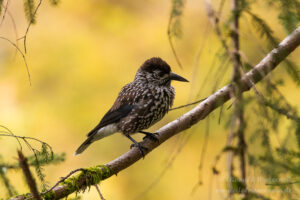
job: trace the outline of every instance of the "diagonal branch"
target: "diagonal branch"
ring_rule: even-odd
[[[29,187],[34,200],[41,200],[40,194],[38,192],[37,186],[35,180],[32,175],[31,170],[30,172],[29,166],[27,162],[27,158],[25,157],[21,151],[18,151],[19,161],[20,168],[22,168],[23,172],[24,175],[27,183]]]
[[[125,153],[116,159],[104,165],[94,167],[85,169],[77,175],[66,179],[47,193],[41,195],[46,199],[58,199],[63,198],[75,192],[77,192],[98,183],[123,170],[132,165],[142,158],[137,148],[132,148],[131,150]],[[146,154],[153,150],[158,146],[171,137],[187,129],[196,124],[210,114],[214,110],[226,102],[231,98],[231,93],[235,91],[236,86],[229,84],[216,92],[210,96],[193,109],[183,115],[182,116],[166,125],[157,131],[158,133],[159,144],[151,140],[147,139],[142,141],[142,145],[149,149],[144,153]],[[258,64],[251,70],[243,76],[241,78],[239,82],[239,89],[242,93],[248,91],[254,85],[251,83],[256,83],[263,79],[269,73],[276,68],[279,64],[283,60],[300,45],[300,27],[298,27],[292,34],[287,37],[275,48]],[[26,195],[20,195],[12,200],[22,200],[26,199]]]

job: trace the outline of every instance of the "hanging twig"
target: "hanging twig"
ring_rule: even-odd
[[[26,42],[28,33],[31,26],[33,22],[30,20],[26,29],[24,36],[18,39],[19,40],[23,39],[24,48],[25,54],[27,53],[27,49]],[[40,0],[33,14],[33,18],[35,17],[40,6],[43,0]]]
[[[0,24],[0,28],[2,25],[2,24],[4,21],[8,7],[9,3],[10,0],[7,0],[5,7],[5,8]]]
[[[21,55],[25,64],[26,69],[27,73],[30,86],[31,86],[31,76],[29,70],[28,64],[27,63],[26,58],[22,51],[20,49],[15,43],[8,39],[4,37],[0,36],[0,39],[2,39],[8,42],[16,48],[16,49]]]
[[[99,195],[101,200],[105,200],[105,199],[102,194],[97,184],[94,185]]]

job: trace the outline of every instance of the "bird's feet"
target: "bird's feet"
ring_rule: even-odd
[[[143,139],[148,138],[151,140],[156,142],[159,143],[158,134],[159,133],[152,133],[141,131],[139,132],[146,135],[147,136],[143,137]]]
[[[148,151],[148,148],[147,148],[143,146],[139,143],[135,143],[131,144],[130,148],[136,147],[136,149],[137,147],[139,151],[143,158],[145,157],[145,155],[144,151]]]

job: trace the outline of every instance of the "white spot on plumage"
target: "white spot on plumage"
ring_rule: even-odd
[[[112,124],[108,125],[98,130],[94,137],[93,141],[95,141],[101,139],[105,137],[113,134],[117,132],[118,132],[118,128],[117,128],[116,124]]]

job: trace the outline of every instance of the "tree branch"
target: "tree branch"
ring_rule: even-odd
[[[26,159],[21,151],[18,151],[19,160],[20,168],[22,168],[23,172],[24,175],[27,183],[29,187],[34,200],[41,200],[41,198],[38,191],[36,183],[30,171],[29,166],[27,162],[27,157]]]
[[[245,197],[247,189],[246,182],[246,160],[245,156],[246,152],[245,130],[246,124],[244,117],[243,95],[238,86],[240,78],[241,78],[242,66],[240,55],[240,48],[239,21],[241,13],[239,6],[238,0],[231,0],[231,12],[233,16],[233,19],[231,23],[231,37],[233,49],[232,54],[233,63],[233,67],[232,82],[237,84],[236,92],[232,94],[235,98],[234,105],[233,121],[233,125],[235,129],[234,133],[232,129],[229,135],[229,138],[232,138],[235,134],[238,138],[238,146],[236,147],[240,149],[238,156],[239,156],[240,164],[241,179],[240,179],[243,184],[244,188],[239,188],[243,190],[239,192],[243,194],[243,197]],[[233,176],[233,159],[234,155],[232,151],[229,151],[227,154],[229,158],[230,163],[228,163],[229,169],[229,180],[232,180]],[[229,197],[234,193],[232,186],[232,181],[229,181],[228,185],[229,191]],[[228,146],[233,144],[227,144]],[[227,141],[232,141],[231,139]]]
[[[48,199],[58,199],[63,198],[75,192],[77,192],[98,183],[123,170],[132,165],[140,159],[142,158],[140,153],[137,148],[133,148],[116,159],[104,165],[88,168],[76,175],[66,179],[57,186],[48,192],[42,195],[43,198]],[[142,141],[142,145],[148,149],[144,154],[147,154],[171,137],[187,129],[196,124],[207,116],[218,107],[228,101],[231,97],[230,93],[235,92],[235,87],[233,84],[229,84],[216,92],[210,96],[193,109],[158,130],[158,134],[159,144],[146,138]],[[258,64],[251,70],[243,76],[241,78],[239,82],[239,90],[242,92],[248,91],[253,86],[252,82],[256,83],[263,79],[266,75],[276,68],[281,61],[282,61],[300,45],[300,27],[298,27],[292,34],[287,37],[274,49]],[[22,200],[26,199],[26,195],[23,195],[13,198],[13,200]]]

